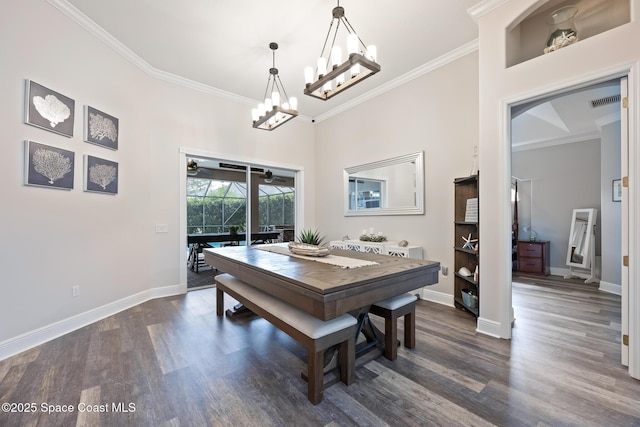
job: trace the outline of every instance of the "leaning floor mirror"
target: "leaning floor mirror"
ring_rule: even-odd
[[[590,208],[588,209],[574,209],[572,216],[566,264],[570,267],[570,273],[564,278],[575,277],[575,268],[590,270],[590,276],[587,282],[595,280],[595,228],[597,216],[597,209]]]

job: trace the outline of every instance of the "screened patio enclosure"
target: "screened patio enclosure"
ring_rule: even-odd
[[[295,227],[295,171],[270,171],[260,168],[251,167],[251,178],[247,184],[246,166],[230,165],[207,160],[199,160],[189,165],[186,183],[187,211],[187,235],[228,233],[234,228],[243,234],[249,227],[252,234],[274,230],[283,230],[280,234],[283,241],[293,240],[293,231]],[[248,218],[247,212],[251,212],[251,218]],[[239,243],[246,244],[246,240]]]

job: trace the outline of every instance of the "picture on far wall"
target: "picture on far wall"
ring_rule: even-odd
[[[32,141],[25,141],[25,185],[30,185],[70,190],[74,188],[74,152],[39,143]]]
[[[118,148],[118,144],[119,122],[117,118],[102,112],[89,106],[85,106],[85,134],[84,138],[86,142],[96,144],[110,149],[117,150]]]
[[[112,194],[117,194],[118,190],[118,163],[89,155],[84,155],[84,191]]]
[[[74,113],[75,101],[72,99],[30,80],[26,80],[25,123],[69,137],[73,137],[74,119]]]
[[[622,180],[620,179],[616,179],[618,180],[613,180],[612,185],[612,201],[615,202],[621,202],[622,200]]]

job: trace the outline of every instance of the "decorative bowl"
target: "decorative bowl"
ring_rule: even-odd
[[[304,243],[294,242],[289,242],[288,247],[291,252],[295,254],[302,255],[310,256],[321,257],[331,254],[331,249],[328,247],[313,245]]]

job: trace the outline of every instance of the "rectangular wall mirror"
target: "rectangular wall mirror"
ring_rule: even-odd
[[[344,194],[345,216],[376,215],[401,215],[424,214],[424,152],[419,152],[352,167],[346,168],[344,172]]]
[[[595,234],[594,227],[596,223],[597,213],[597,209],[589,208],[591,209],[574,209],[572,217],[566,263],[570,266],[588,269],[593,267],[592,262],[595,252]]]

